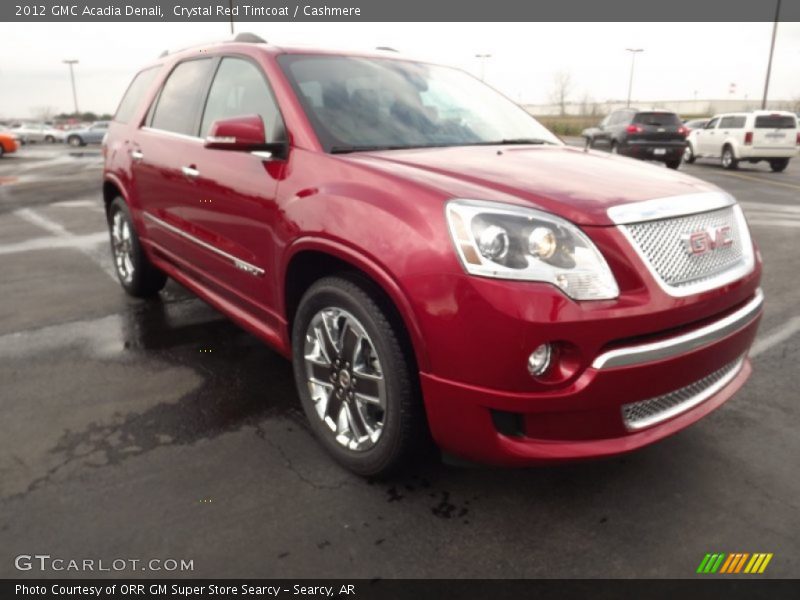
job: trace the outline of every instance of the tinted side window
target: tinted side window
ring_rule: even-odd
[[[221,119],[257,114],[262,118],[268,141],[285,141],[283,122],[278,108],[263,74],[257,66],[245,59],[233,58],[224,58],[221,62],[213,81],[207,100],[200,130],[202,138],[207,136],[214,121]]]
[[[181,63],[172,71],[163,87],[152,117],[151,127],[164,130],[187,135],[197,135],[196,124],[198,115],[210,73],[214,63],[211,59],[196,59]]]
[[[712,129],[716,127],[717,123],[719,120],[719,118],[712,118],[708,123],[705,128],[708,129]]]
[[[796,126],[796,120],[794,117],[787,115],[765,115],[755,117],[755,128],[780,129],[794,129]]]
[[[114,120],[121,123],[127,123],[132,117],[134,112],[139,105],[144,95],[158,72],[159,67],[152,67],[152,68],[142,71],[135,76],[124,95],[118,107]]]

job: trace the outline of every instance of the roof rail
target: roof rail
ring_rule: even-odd
[[[243,32],[236,35],[233,41],[235,42],[250,43],[267,43],[267,41],[259,36],[253,33],[247,32]]]
[[[376,47],[376,50],[387,51],[391,52],[395,52],[397,53],[399,51],[394,48],[386,46],[380,46]]]

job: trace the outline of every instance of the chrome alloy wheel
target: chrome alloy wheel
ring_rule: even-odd
[[[733,154],[730,148],[726,148],[723,152],[721,161],[724,168],[729,168],[733,161]]]
[[[121,211],[117,211],[114,215],[112,220],[111,237],[115,266],[120,279],[125,283],[129,284],[132,280],[134,272],[133,257],[133,244],[131,226]]]
[[[350,313],[338,308],[328,307],[317,312],[311,320],[305,334],[304,347],[305,370],[308,388],[318,416],[329,428],[340,445],[352,451],[367,451],[376,445],[383,430],[386,411],[386,387],[380,362],[374,345],[359,321]]]
[[[687,145],[684,150],[683,157],[683,161],[685,162],[689,162],[691,161],[693,156],[693,152],[691,147],[692,146],[687,144]]]

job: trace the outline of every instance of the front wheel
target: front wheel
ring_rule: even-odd
[[[312,285],[302,298],[295,317],[292,330],[293,366],[297,388],[306,415],[316,436],[335,459],[351,471],[364,476],[385,475],[397,469],[422,447],[426,436],[425,421],[413,360],[401,342],[401,333],[382,306],[378,295],[360,280],[335,276],[321,279]]]
[[[693,151],[691,144],[687,144],[684,151],[683,156],[683,162],[690,164],[695,163],[696,157]]]
[[[787,167],[789,163],[788,157],[783,159],[774,159],[769,161],[770,167],[773,172],[780,172],[784,171]]]
[[[73,147],[78,147],[83,145],[83,140],[78,136],[69,136],[67,140],[68,144]]]
[[[738,161],[735,156],[731,147],[726,145],[722,153],[721,161],[723,168],[730,170],[736,170],[738,167]]]
[[[166,284],[166,275],[155,267],[146,256],[134,227],[130,212],[122,197],[118,197],[110,203],[108,210],[108,220],[110,233],[112,256],[119,281],[127,293],[135,297],[148,297],[157,294]]]
[[[0,158],[2,158],[5,152],[5,150],[2,144],[0,144]]]
[[[610,152],[613,154],[619,154],[619,151],[617,142],[613,141],[611,143]]]
[[[49,144],[51,144],[55,142],[55,137],[51,135],[47,135],[46,137],[45,135],[44,141]]]

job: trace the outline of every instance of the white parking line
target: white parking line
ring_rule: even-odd
[[[108,235],[104,232],[86,235],[77,235],[70,232],[59,223],[50,219],[31,209],[25,208],[14,211],[14,215],[51,233],[56,239],[51,238],[51,242],[57,243],[59,247],[72,247],[82,252],[100,266],[113,280],[117,282],[117,276],[110,258],[110,253],[106,247],[100,248],[100,243],[108,241]]]
[[[0,255],[12,254],[31,251],[61,248],[71,248],[84,249],[97,246],[99,244],[108,241],[108,234],[104,232],[77,236],[71,238],[47,236],[30,239],[23,242],[3,245],[0,245]]]
[[[750,350],[750,357],[753,358],[767,351],[773,347],[786,341],[794,335],[800,330],[800,316],[793,318],[765,335],[758,337]]]

